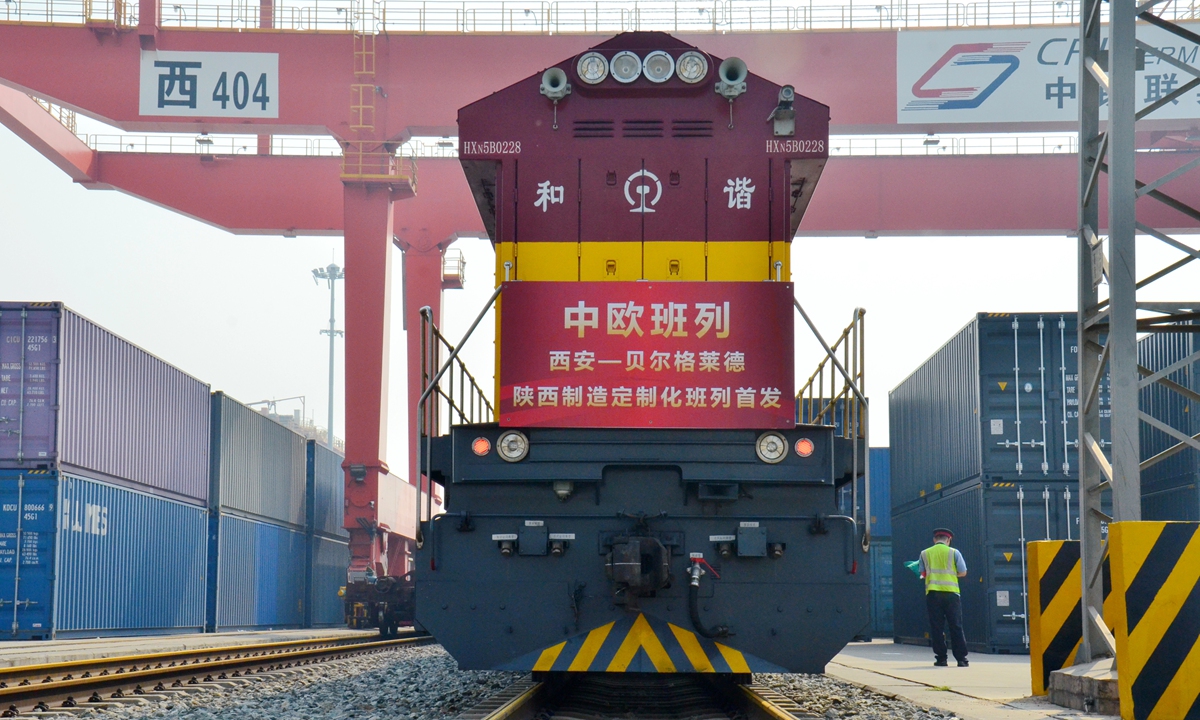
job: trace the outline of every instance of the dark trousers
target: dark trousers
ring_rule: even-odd
[[[960,594],[951,592],[931,591],[926,594],[930,628],[931,643],[937,660],[944,661],[947,657],[947,647],[944,633],[947,623],[949,626],[950,640],[954,656],[959,662],[967,660],[967,647],[962,624],[962,612]]]

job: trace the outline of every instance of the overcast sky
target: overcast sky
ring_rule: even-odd
[[[318,333],[328,318],[328,290],[313,283],[311,268],[342,261],[341,238],[292,238],[235,236],[123,194],[82,189],[6,129],[0,128],[0,299],[58,301],[243,402],[306,395],[306,411],[323,427],[327,406],[327,339]],[[1075,241],[1060,236],[1036,238],[802,238],[793,242],[792,257],[797,296],[827,338],[837,335],[859,305],[867,310],[867,390],[873,400],[872,445],[887,444],[887,393],[979,311],[1072,311],[1075,306]],[[487,240],[456,243],[467,257],[467,290],[445,292],[445,325],[448,336],[459,338],[493,289],[493,257]],[[395,267],[388,462],[397,470],[405,467],[406,440],[404,335],[399,326],[399,257]],[[485,324],[464,354],[476,377],[492,377],[491,324]],[[1163,281],[1147,298],[1180,299],[1195,296],[1200,267]],[[820,357],[820,348],[797,319],[797,383],[807,378]],[[1141,277],[1181,256],[1150,239],[1139,257]],[[339,340],[334,432],[344,434],[341,344]]]

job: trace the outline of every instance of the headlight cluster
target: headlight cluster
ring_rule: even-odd
[[[618,83],[629,84],[643,76],[652,83],[664,83],[674,75],[687,84],[702,82],[709,73],[709,60],[704,54],[693,50],[684,52],[677,58],[662,50],[650,51],[644,58],[631,51],[619,51],[610,59],[597,52],[588,52],[580,56],[575,70],[581,81],[590,85],[598,85],[611,75]]]

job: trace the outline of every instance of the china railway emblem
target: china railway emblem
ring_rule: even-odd
[[[648,170],[642,169],[630,175],[624,186],[624,194],[630,205],[635,206],[629,211],[635,213],[651,213],[655,212],[652,206],[656,205],[661,198],[662,192],[662,186],[658,177]],[[647,197],[653,190],[654,194],[647,206]],[[636,201],[631,193],[631,188],[639,196]]]

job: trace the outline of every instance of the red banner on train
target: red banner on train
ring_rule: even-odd
[[[795,424],[792,283],[767,282],[516,282],[506,284],[501,296],[501,346],[499,420],[501,426],[707,428],[786,428]]]

